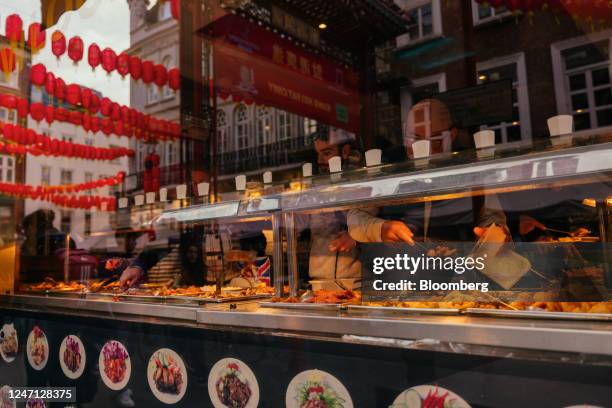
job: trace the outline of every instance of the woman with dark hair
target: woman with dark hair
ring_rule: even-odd
[[[53,254],[57,249],[66,248],[66,234],[56,229],[53,225],[55,217],[55,213],[51,210],[45,209],[39,209],[24,217],[22,224],[25,239],[21,247],[22,255],[41,255],[41,256]],[[74,249],[75,245],[74,241],[70,239],[70,249]]]

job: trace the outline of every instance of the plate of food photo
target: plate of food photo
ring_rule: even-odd
[[[131,372],[131,361],[127,350],[123,344],[115,340],[110,340],[104,344],[99,355],[99,371],[104,384],[109,388],[116,391],[124,388],[127,384],[130,378]]]
[[[70,379],[78,379],[83,373],[86,363],[86,355],[83,343],[81,341],[76,335],[67,335],[62,341],[60,345],[59,354],[60,365],[65,375]]]
[[[293,378],[288,387],[286,395],[286,408],[353,408],[352,400],[345,386],[334,376],[324,371],[316,370],[308,370],[300,373]]]
[[[392,408],[425,408],[430,407],[453,408],[471,408],[467,402],[453,392],[438,386],[430,385],[419,385],[408,389],[404,391],[394,400]]]
[[[28,336],[26,346],[26,354],[29,363],[34,370],[41,370],[47,365],[49,354],[49,347],[47,338],[43,330],[38,326],[34,326]]]
[[[153,353],[148,363],[147,376],[149,385],[154,395],[162,402],[168,404],[174,404],[181,400],[186,391],[187,385],[187,372],[183,361],[175,351],[166,348],[162,348]]]
[[[5,362],[9,363],[15,360],[18,350],[18,341],[17,332],[14,327],[14,324],[4,324],[0,332],[0,354],[2,358]]]
[[[254,374],[247,364],[238,359],[230,358],[225,358],[218,361],[211,369],[208,380],[208,389],[211,400],[215,408],[257,408],[259,401],[259,388],[258,383]]]

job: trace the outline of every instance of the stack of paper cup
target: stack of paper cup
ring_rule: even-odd
[[[185,184],[181,184],[183,185],[177,185],[176,188],[176,193],[177,199],[181,200],[186,199],[187,195],[187,185]]]
[[[370,167],[373,166],[377,166],[381,164],[382,153],[382,149],[371,149],[365,152],[366,163],[366,166]]]
[[[145,196],[141,194],[134,196],[135,204],[137,206],[142,206],[144,203]]]
[[[342,171],[341,166],[342,160],[340,156],[334,156],[329,159],[328,163],[330,172],[332,173],[336,173]]]
[[[246,190],[246,175],[239,175],[235,177],[235,182],[237,192],[238,191],[242,191]]]
[[[146,203],[149,204],[153,204],[155,203],[156,193],[154,192],[147,192],[146,195]]]
[[[272,173],[271,171],[267,171],[263,173],[263,180],[264,184],[268,184],[272,183]]]
[[[160,188],[159,192],[160,202],[166,202],[167,200],[167,188]]]
[[[473,135],[476,149],[481,149],[493,147],[495,144],[495,132],[492,130],[484,130],[477,132]]]
[[[551,117],[547,121],[549,131],[551,136],[555,136],[564,135],[572,133],[573,129],[573,117],[570,115],[559,115]]]
[[[210,184],[207,182],[202,182],[197,185],[198,193],[198,194],[200,197],[207,196],[209,193],[209,188]]]
[[[431,154],[431,142],[428,140],[418,140],[420,141],[415,141],[412,145],[413,154],[415,159],[428,158]]]
[[[313,176],[312,175],[312,163],[304,163],[302,167],[302,171],[303,175],[304,178]]]

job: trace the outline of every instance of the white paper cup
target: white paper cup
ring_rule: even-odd
[[[167,200],[167,188],[161,188],[159,191],[160,202],[166,202]]]
[[[552,117],[547,120],[549,131],[551,136],[557,136],[572,133],[573,129],[573,117],[570,115],[558,115]]]
[[[155,203],[156,193],[154,192],[147,192],[146,195],[146,203],[149,204],[153,204]]]
[[[329,159],[328,163],[329,169],[331,173],[336,173],[342,171],[341,166],[342,160],[340,156],[334,156]]]
[[[473,135],[476,149],[480,149],[492,147],[495,145],[495,132],[492,130],[484,130],[477,132]]]
[[[431,142],[428,140],[418,140],[420,141],[415,141],[412,145],[412,147],[415,160],[416,159],[429,157],[431,153]]]
[[[237,192],[238,191],[242,191],[246,190],[246,175],[239,175],[235,177],[235,182]]]
[[[381,164],[382,153],[382,149],[371,149],[365,152],[366,163],[366,166],[370,167],[371,166],[377,166]]]
[[[312,163],[304,163],[302,167],[302,169],[303,177],[311,177],[312,175]]]
[[[183,185],[177,185],[176,188],[176,195],[178,200],[186,199],[187,193],[187,185],[185,184],[181,184]]]
[[[268,184],[272,183],[272,173],[271,171],[267,171],[263,173],[263,180],[264,184]]]
[[[120,197],[118,201],[118,208],[127,208],[128,206],[128,198],[126,197]]]
[[[141,194],[134,196],[135,204],[137,206],[141,206],[144,204],[145,196]]]
[[[199,196],[205,196],[209,195],[209,191],[210,185],[208,182],[202,182],[197,185],[198,193]]]

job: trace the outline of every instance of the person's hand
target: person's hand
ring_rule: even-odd
[[[131,288],[138,280],[142,277],[143,273],[142,269],[138,267],[127,267],[123,272],[119,280],[121,289]]]
[[[414,245],[414,235],[407,225],[400,221],[386,221],[382,224],[381,233],[381,238],[383,242],[405,242],[411,245]]]
[[[488,243],[502,243],[510,241],[510,235],[508,231],[505,227],[494,224],[489,225],[491,226],[485,227],[475,227],[473,230],[474,234],[480,239],[486,236]]]
[[[521,236],[527,235],[528,234],[537,228],[544,232],[547,228],[541,223],[529,216],[521,215],[519,218],[519,232]]]
[[[341,252],[348,252],[356,246],[356,241],[351,238],[347,231],[342,231],[335,239],[331,241],[328,247],[329,251],[334,252],[338,251]]]

